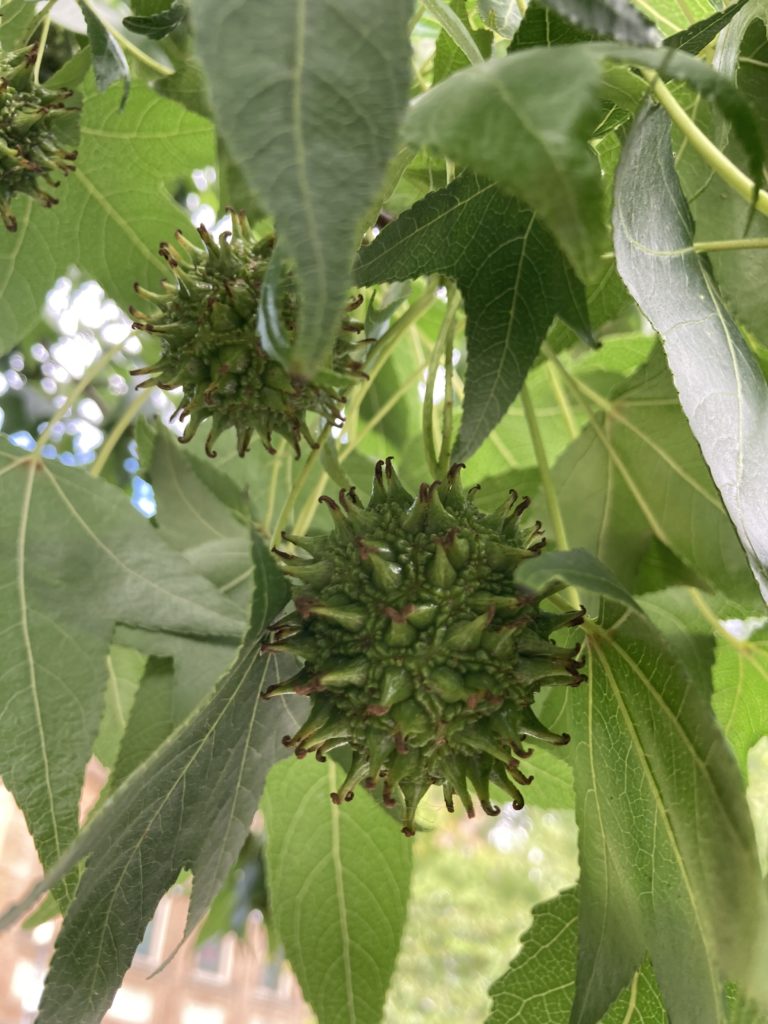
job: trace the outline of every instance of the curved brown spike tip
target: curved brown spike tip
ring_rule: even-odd
[[[456,478],[459,477],[461,470],[466,468],[466,465],[462,462],[458,462],[453,464],[450,468],[448,472],[448,476],[449,482],[453,483]]]
[[[339,506],[334,499],[327,495],[322,495],[318,498],[318,502],[321,503],[326,504],[332,512],[336,511],[340,511]]]
[[[525,800],[521,797],[515,798],[512,802],[512,806],[514,810],[519,811],[523,809],[525,805]]]
[[[427,487],[428,499],[430,502],[442,483],[442,480],[435,480]]]
[[[529,496],[524,496],[520,501],[514,511],[514,515],[518,517],[522,515],[527,509],[531,505],[531,500]]]
[[[575,676],[573,680],[568,685],[574,688],[576,688],[580,686],[584,683],[588,681],[588,677],[584,674],[580,674]]]
[[[394,471],[393,468],[394,456],[387,456],[385,460],[385,471],[388,478],[391,478]]]
[[[375,465],[374,471],[375,477],[378,482],[382,482],[385,465],[385,460],[378,460]]]
[[[555,745],[564,746],[570,743],[572,737],[567,733],[562,733],[557,739]]]
[[[342,802],[342,798],[338,792],[333,792],[329,794],[331,800],[334,805],[339,806]]]
[[[467,498],[471,500],[476,493],[482,489],[480,484],[476,484],[468,489],[467,494]]]
[[[525,759],[529,758],[534,752],[533,748],[525,748],[513,741],[510,745],[513,751],[518,758]]]
[[[288,553],[280,549],[275,546],[271,547],[271,552],[275,554],[282,559],[286,561],[292,560],[296,560],[296,556]]]
[[[318,749],[315,754],[316,760],[321,763],[326,763],[327,757],[322,754],[321,749]]]
[[[408,838],[412,838],[416,835],[414,829],[407,825],[403,826],[401,830],[402,834]]]
[[[289,735],[284,735],[281,739],[282,746],[289,747],[292,745],[292,737]],[[265,692],[264,696],[268,698],[270,691],[276,687],[271,687]]]
[[[419,487],[419,493],[418,498],[419,502],[425,504],[429,502],[431,497],[431,491],[430,486],[426,483],[421,483]]]
[[[302,747],[297,747],[295,750],[295,755],[297,759],[304,759],[309,752],[306,748]]]
[[[488,816],[497,816],[500,812],[500,807],[491,803],[490,801],[485,800],[480,802],[483,809]]]
[[[583,603],[568,624],[572,626],[577,626],[583,624],[587,615],[587,610]]]
[[[217,458],[217,451],[212,448],[213,440],[210,436],[206,440],[205,445],[205,449],[206,453],[209,458]],[[187,440],[191,440],[191,437],[187,439]]]
[[[355,794],[353,790],[351,790],[345,794],[344,801],[347,802],[351,802],[354,798]]]

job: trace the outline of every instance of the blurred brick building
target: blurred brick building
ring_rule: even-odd
[[[247,922],[246,942],[229,935],[197,945],[192,937],[166,968],[153,978],[149,977],[172,951],[182,935],[189,900],[182,886],[177,886],[164,897],[105,1020],[105,1024],[309,1024],[313,1019],[288,964],[279,955],[273,956],[268,949],[266,931],[256,910]],[[0,935],[0,1024],[32,1024],[59,922],[47,921],[30,930],[19,927]],[[23,818],[8,791],[0,786],[0,909],[15,899],[40,875],[39,863]],[[105,776],[95,761],[87,772],[84,804],[92,805]]]

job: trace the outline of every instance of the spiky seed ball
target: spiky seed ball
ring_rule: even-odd
[[[363,326],[346,318],[334,351],[332,369],[321,372],[313,382],[289,376],[281,364],[268,356],[257,332],[257,317],[264,277],[274,244],[273,237],[259,240],[253,234],[244,215],[232,212],[233,230],[214,239],[204,226],[197,228],[204,247],[191,244],[180,231],[176,233],[177,247],[164,242],[159,248],[173,275],[173,282],[163,282],[164,293],[151,293],[137,284],[134,288],[140,297],[155,304],[154,312],[146,314],[131,307],[135,328],[160,336],[161,356],[157,364],[132,371],[134,375],[153,375],[138,387],[183,388],[183,396],[176,414],[186,425],[181,441],[190,441],[203,421],[211,419],[205,450],[213,457],[215,439],[229,427],[235,429],[239,454],[244,456],[255,433],[271,454],[273,434],[289,439],[298,457],[302,436],[313,448],[317,445],[305,421],[311,411],[340,426],[346,388],[364,375],[361,364],[352,355],[370,342],[352,338]],[[289,280],[281,296],[280,319],[289,332],[294,328],[297,316],[296,297]],[[363,300],[359,297],[348,307],[348,312]]]
[[[67,103],[74,93],[67,89],[51,90],[34,82],[34,67],[37,51],[35,46],[0,54],[0,215],[7,230],[15,231],[18,223],[11,211],[11,203],[18,194],[27,194],[48,208],[58,202],[43,186],[56,187],[60,184],[58,176],[67,174],[73,169],[77,153],[62,142],[59,136],[61,118],[80,109]]]
[[[324,496],[334,522],[331,533],[305,537],[283,536],[309,554],[309,559],[280,552],[285,573],[294,579],[293,610],[274,626],[268,650],[291,653],[305,661],[297,676],[270,689],[268,695],[292,693],[311,695],[311,715],[294,736],[283,739],[301,758],[313,750],[321,761],[330,750],[347,745],[353,750],[351,768],[333,801],[351,800],[357,783],[373,789],[383,779],[383,801],[395,806],[398,789],[404,805],[403,833],[413,835],[416,807],[431,784],[442,785],[449,811],[458,795],[469,816],[474,815],[470,786],[488,815],[499,813],[488,795],[491,781],[503,788],[518,809],[525,803],[519,788],[531,782],[519,765],[533,750],[523,747],[526,739],[560,745],[570,738],[547,731],[531,709],[534,698],[543,685],[577,685],[583,680],[577,647],[561,648],[548,638],[554,630],[582,623],[585,609],[557,614],[542,611],[539,604],[562,585],[536,592],[515,582],[515,572],[521,561],[537,555],[545,543],[539,522],[524,528],[519,520],[530,501],[514,493],[491,515],[479,511],[461,484],[461,465],[453,466],[444,482],[422,484],[415,498],[403,488],[389,460],[377,463],[371,499],[365,507],[353,489],[339,494],[339,502]]]

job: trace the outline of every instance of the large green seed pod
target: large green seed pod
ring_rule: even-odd
[[[157,364],[132,371],[135,375],[153,375],[138,387],[183,388],[183,395],[176,414],[186,425],[181,441],[190,441],[203,421],[211,419],[205,448],[211,457],[216,437],[230,427],[236,431],[238,451],[244,456],[255,433],[272,454],[274,433],[289,439],[298,457],[301,438],[317,446],[305,418],[311,411],[340,426],[346,388],[363,376],[362,365],[352,355],[370,342],[354,338],[363,326],[346,318],[334,351],[332,369],[321,372],[312,383],[289,375],[278,361],[267,355],[258,332],[258,315],[265,275],[275,239],[256,239],[244,215],[232,212],[233,232],[223,232],[216,241],[204,227],[197,228],[204,247],[191,244],[180,231],[176,233],[177,247],[164,242],[159,248],[173,275],[173,282],[163,282],[164,292],[157,295],[135,284],[136,293],[156,307],[150,315],[131,308],[135,328],[160,336],[161,356]],[[296,296],[289,279],[280,296],[279,320],[290,333],[297,318]],[[348,312],[363,300],[359,298],[349,306]]]
[[[389,459],[376,465],[372,495],[366,507],[353,490],[340,493],[339,502],[323,497],[335,522],[330,534],[285,538],[308,553],[309,559],[280,552],[285,572],[294,579],[293,610],[274,626],[268,650],[291,653],[303,659],[303,668],[290,680],[271,688],[267,695],[293,693],[311,695],[311,715],[294,736],[283,739],[301,757],[313,751],[321,761],[334,747],[351,747],[352,767],[333,801],[351,800],[357,783],[373,789],[382,780],[384,802],[393,806],[398,789],[404,805],[403,833],[413,835],[416,807],[431,784],[442,785],[449,811],[456,795],[473,817],[472,788],[487,814],[499,813],[490,798],[489,783],[496,783],[520,809],[524,802],[520,789],[532,780],[521,770],[521,762],[533,752],[523,744],[527,739],[561,746],[570,737],[551,733],[536,718],[531,705],[542,686],[579,684],[583,680],[577,647],[558,647],[549,637],[553,631],[583,622],[584,609],[555,614],[542,611],[539,604],[562,586],[536,592],[515,582],[515,570],[522,561],[537,555],[545,543],[539,522],[524,528],[519,520],[530,501],[514,493],[492,514],[481,513],[461,485],[461,465],[454,466],[442,483],[422,484],[415,498],[403,488]]]
[[[66,104],[73,94],[67,89],[51,90],[34,82],[34,69],[37,47],[31,47],[0,54],[0,215],[8,231],[15,231],[18,223],[11,211],[11,202],[19,194],[29,195],[48,208],[58,202],[43,186],[59,187],[59,175],[67,175],[73,168],[77,153],[62,142],[58,134],[62,118],[79,109]]]

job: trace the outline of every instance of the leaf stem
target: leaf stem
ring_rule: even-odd
[[[552,478],[545,448],[539,426],[534,405],[526,383],[520,391],[521,402],[528,430],[532,443],[541,480],[541,484],[558,547],[562,550],[567,550],[569,546],[564,522],[557,495]]]
[[[452,445],[453,423],[453,338],[454,332],[453,327],[446,337],[444,356],[444,376],[445,374],[442,426],[442,439],[438,462],[439,476],[448,472]]]
[[[453,42],[464,54],[471,64],[483,64],[484,59],[474,39],[467,28],[456,13],[442,0],[423,0],[423,7],[439,24]]]
[[[125,342],[111,346],[98,359],[94,361],[60,407],[52,416],[38,439],[36,447],[39,451],[47,443],[55,427],[67,414],[92,382],[122,348]]]
[[[50,27],[50,14],[46,13],[42,20],[42,26],[33,71],[34,84],[39,84],[39,76]]]
[[[90,476],[99,477],[110,456],[138,412],[151,395],[151,391],[143,390],[136,395],[126,408],[103,443],[96,459],[89,470]]]
[[[325,440],[331,434],[332,422],[328,421],[316,439],[317,447],[312,450],[308,456],[295,480],[282,508],[273,532],[271,543],[273,547],[279,542],[282,531],[287,522],[293,507],[315,464],[320,457]]]
[[[755,208],[761,213],[768,216],[768,192],[757,187],[750,177],[739,169],[708,137],[693,121],[655,72],[643,70],[642,75],[650,85],[656,98],[692,146],[712,169],[727,185],[750,205],[754,202]]]
[[[455,284],[451,284],[448,289],[446,309],[437,339],[433,347],[429,361],[422,412],[422,434],[427,465],[435,480],[440,476],[440,467],[435,446],[433,418],[434,404],[434,393],[438,371],[446,345],[450,345],[451,351],[455,320],[461,298]]]
[[[520,396],[527,427],[530,435],[549,515],[558,549],[565,551],[569,547],[565,525],[557,494],[552,477],[546,451],[536,415],[535,408],[526,383],[521,388]],[[581,604],[577,588],[569,585],[564,591],[566,599],[577,607]]]
[[[94,8],[90,0],[82,0],[83,4],[101,21],[105,29],[123,49],[132,54],[138,61],[157,73],[166,76],[174,75],[174,71],[157,61],[130,40],[121,32],[107,21],[100,18],[98,13]]]

